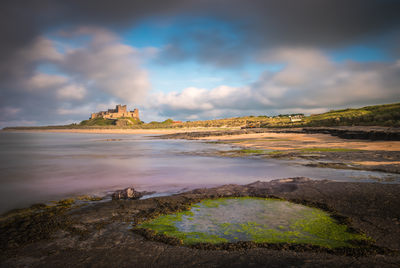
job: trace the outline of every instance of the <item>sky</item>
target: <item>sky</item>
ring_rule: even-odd
[[[149,0],[64,0],[2,0],[0,6],[0,128],[8,126],[33,126],[77,123],[88,118],[92,112],[113,108],[117,104],[127,104],[130,109],[139,108],[141,119],[146,122],[171,118],[175,120],[198,120],[253,115],[273,115],[287,113],[313,114],[341,108],[400,102],[400,0],[338,0],[332,1],[310,0],[165,0],[161,1]]]

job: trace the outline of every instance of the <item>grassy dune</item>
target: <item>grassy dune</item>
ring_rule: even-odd
[[[304,124],[311,126],[337,126],[360,125],[366,125],[393,126],[400,127],[400,103],[391,104],[370,106],[357,109],[352,109],[336,110],[321,114],[312,115],[304,119]]]
[[[368,106],[356,109],[351,109],[333,110],[325,113],[307,116],[303,117],[301,121],[297,122],[291,122],[290,115],[280,115],[271,117],[267,116],[249,116],[210,120],[178,122],[168,119],[162,122],[154,122],[146,123],[132,118],[110,119],[104,119],[100,118],[96,119],[85,120],[78,124],[59,126],[31,127],[19,127],[5,128],[5,130],[20,129],[75,129],[98,128],[118,128],[141,129],[152,129],[185,128],[210,127],[216,128],[255,127],[267,128],[284,127],[292,127],[345,126],[379,126],[400,127],[400,103],[382,105]],[[120,125],[118,121],[125,121]]]
[[[354,125],[363,126],[381,126],[400,127],[400,103],[396,103],[394,104],[378,105],[365,107],[356,109],[348,108],[350,109],[337,110],[315,115],[306,116],[299,122],[291,122],[289,115],[283,115],[271,117],[265,116],[251,116],[232,118],[211,120],[186,122],[178,124],[171,124],[170,127],[241,127],[245,126],[250,127],[281,127],[332,126],[350,126]]]
[[[251,116],[221,119],[187,122],[185,122],[176,124],[172,122],[162,125],[169,127],[245,127],[303,127],[310,126],[314,127],[319,126],[350,126],[354,125],[365,126],[381,126],[400,127],[400,103],[393,104],[379,105],[365,107],[356,109],[348,108],[350,109],[335,110],[320,114],[306,116],[299,122],[291,122],[289,115],[283,115],[271,117],[265,116]],[[155,126],[157,125],[145,124],[140,127],[148,127]]]

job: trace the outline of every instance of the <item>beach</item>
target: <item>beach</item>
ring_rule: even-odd
[[[218,154],[222,156],[241,157],[251,157],[283,159],[296,159],[304,161],[304,165],[319,167],[347,169],[353,169],[388,172],[396,174],[400,173],[400,142],[397,138],[386,140],[388,136],[382,135],[386,130],[377,129],[382,132],[378,135],[371,134],[371,128],[366,127],[364,128],[357,127],[353,128],[344,128],[349,133],[355,133],[354,129],[362,133],[357,133],[357,138],[341,138],[336,135],[335,128],[331,128],[332,133],[321,134],[319,130],[313,131],[306,130],[276,129],[267,130],[261,129],[249,130],[245,133],[238,131],[199,132],[167,134],[161,137],[172,139],[192,139],[233,145],[239,149],[229,152],[221,152]],[[392,132],[397,134],[397,130],[387,130]]]
[[[163,128],[157,129],[135,129],[125,128],[127,129],[121,128],[52,128],[50,127],[45,129],[39,128],[19,128],[2,131],[7,132],[31,132],[36,133],[34,132],[51,133],[77,133],[100,134],[161,134],[171,134],[191,132],[203,131],[210,128],[175,128],[161,129]],[[219,129],[218,127],[213,130]]]

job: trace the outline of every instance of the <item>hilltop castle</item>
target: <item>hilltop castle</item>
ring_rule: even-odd
[[[92,113],[90,119],[100,118],[109,119],[116,119],[124,117],[139,119],[139,110],[137,109],[132,110],[134,111],[128,111],[126,105],[124,105],[118,104],[115,109],[109,109],[106,111],[101,111],[97,113]]]

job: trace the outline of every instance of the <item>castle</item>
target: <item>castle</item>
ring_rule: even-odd
[[[128,117],[138,119],[139,121],[139,110],[137,109],[132,110],[134,111],[128,111],[126,105],[124,105],[118,104],[115,109],[109,109],[106,111],[101,111],[97,113],[92,113],[90,119],[100,118],[109,119],[116,119],[124,117]]]

